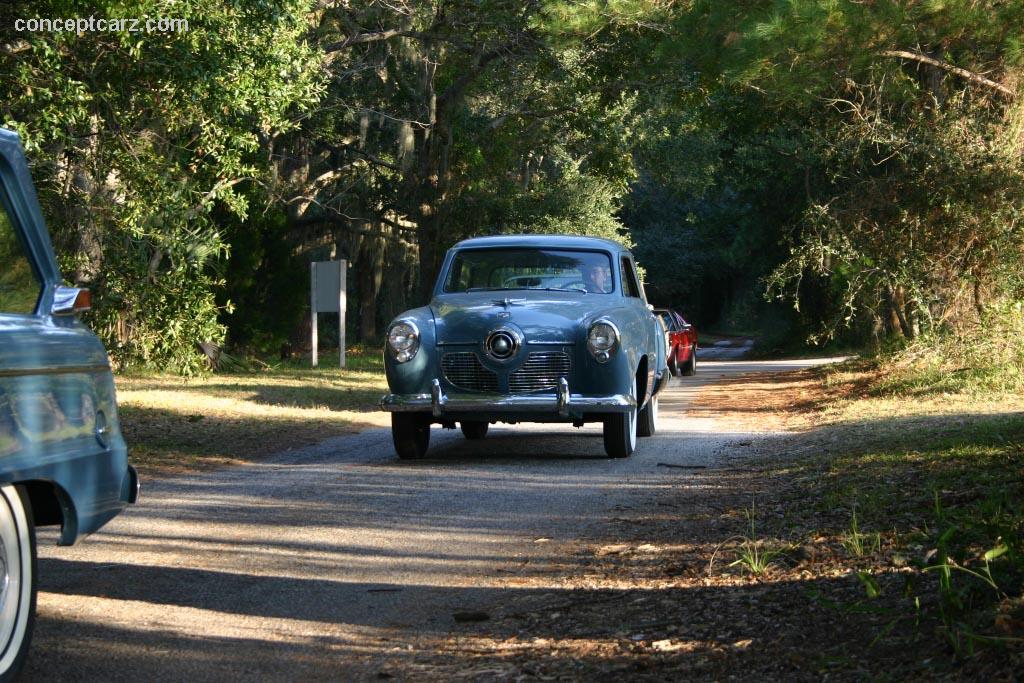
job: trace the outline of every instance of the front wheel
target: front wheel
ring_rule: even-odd
[[[35,618],[37,566],[35,533],[31,507],[23,488],[8,484],[0,487],[0,681],[13,680],[22,666],[29,648]]]
[[[635,404],[628,412],[607,415],[604,420],[603,427],[603,437],[606,454],[610,458],[628,458],[635,450],[637,434],[637,410]],[[635,400],[638,394],[635,381],[630,396]]]
[[[639,413],[637,431],[638,436],[643,437],[648,437],[656,435],[658,424],[658,396],[655,394]]]
[[[392,434],[394,447],[399,459],[420,459],[425,457],[429,445],[430,431],[430,422],[422,416],[414,413],[392,413]]]
[[[461,430],[465,438],[469,440],[476,440],[483,439],[487,434],[489,427],[489,423],[485,421],[461,421],[460,426]]]
[[[691,352],[688,360],[683,366],[682,374],[685,376],[692,376],[696,373],[697,351],[697,346],[695,343],[691,348]]]

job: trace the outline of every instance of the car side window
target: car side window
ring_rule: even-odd
[[[31,314],[35,311],[42,288],[41,283],[34,270],[26,249],[7,210],[6,197],[0,197],[0,313]]]
[[[622,283],[624,295],[628,297],[640,298],[639,290],[639,286],[632,263],[627,257],[623,256],[621,259]]]

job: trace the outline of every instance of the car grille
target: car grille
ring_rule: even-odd
[[[561,377],[568,378],[570,370],[570,360],[568,354],[564,352],[531,352],[522,366],[512,373],[509,378],[509,391],[513,393],[538,391],[546,389],[551,389],[557,386]]]
[[[448,382],[457,387],[467,390],[498,392],[498,383],[496,373],[482,366],[475,352],[451,352],[444,354],[442,361],[442,369]]]

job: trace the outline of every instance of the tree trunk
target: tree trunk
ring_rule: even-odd
[[[973,287],[973,301],[975,309],[979,317],[979,322],[983,321],[985,311],[983,298],[980,281],[975,279]]]
[[[901,285],[894,288],[890,289],[890,298],[892,310],[898,323],[898,328],[906,339],[915,339],[914,329],[907,317],[906,312],[906,300],[905,293]]]
[[[362,343],[371,343],[377,340],[377,298],[381,289],[385,259],[386,244],[383,236],[366,236],[362,239],[355,264],[358,272],[359,304],[359,338]],[[371,224],[369,227],[380,228]]]

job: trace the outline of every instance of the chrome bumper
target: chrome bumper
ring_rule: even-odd
[[[635,407],[635,399],[628,395],[586,396],[570,393],[567,382],[563,377],[556,392],[552,394],[496,394],[484,393],[462,394],[449,396],[444,394],[437,379],[433,379],[431,394],[388,394],[380,400],[380,408],[389,412],[431,412],[435,418],[447,414],[473,412],[516,413],[556,413],[564,418],[585,413],[618,413],[627,412]]]

